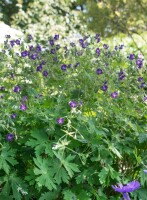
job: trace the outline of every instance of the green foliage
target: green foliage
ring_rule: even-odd
[[[109,48],[105,49],[104,41],[97,43],[95,36],[84,38],[83,42],[89,44],[86,48],[79,44],[78,40],[74,46],[65,44],[58,49],[59,40],[55,40],[53,36],[49,37],[54,41],[54,45],[44,41],[44,45],[41,45],[42,50],[37,53],[39,42],[31,41],[22,39],[20,45],[11,45],[12,39],[6,39],[3,49],[0,53],[0,67],[2,75],[0,78],[1,83],[0,88],[0,156],[0,198],[5,199],[28,200],[32,199],[47,200],[71,200],[75,199],[80,200],[116,200],[120,199],[121,194],[114,192],[111,186],[120,183],[125,184],[133,180],[138,180],[141,184],[141,188],[137,191],[131,192],[131,197],[137,200],[137,198],[144,200],[146,194],[147,182],[146,174],[142,171],[147,167],[147,153],[146,138],[147,130],[146,121],[147,117],[146,102],[146,84],[147,80],[146,73],[146,64],[145,59],[140,69],[135,61],[142,59],[140,53],[133,49],[129,53],[128,48],[119,46],[117,50],[114,44],[109,44]],[[30,53],[24,57],[20,54],[26,50]],[[128,59],[129,55],[134,53],[134,60]],[[123,72],[125,75],[124,79],[119,79]],[[117,97],[111,96],[115,92],[119,93]],[[51,49],[56,49],[56,54],[51,53]],[[100,55],[95,51],[98,47],[100,50]],[[20,85],[20,91],[14,91]],[[36,53],[37,58],[31,58]],[[103,71],[98,75],[98,69]],[[102,86],[108,86],[105,91]],[[38,66],[43,67],[38,71]],[[142,77],[142,82],[137,80]],[[70,106],[76,102],[76,106]],[[48,73],[44,76],[44,71]],[[27,105],[22,108],[21,105]],[[66,66],[66,70],[62,68]]]

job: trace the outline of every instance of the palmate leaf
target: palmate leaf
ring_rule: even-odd
[[[64,200],[76,200],[77,199],[75,194],[70,190],[66,190],[63,192],[64,198]]]
[[[43,193],[39,199],[40,200],[56,200],[57,199],[59,195],[59,191],[57,189],[56,191]]]
[[[37,156],[43,153],[50,155],[52,158],[53,154],[52,150],[51,145],[49,142],[48,135],[44,132],[40,130],[33,130],[31,136],[33,137],[25,144],[33,148],[35,148],[35,152],[36,156]]]
[[[22,199],[22,196],[24,196],[28,194],[26,185],[22,179],[16,176],[18,175],[15,173],[13,173],[9,176],[5,175],[7,176],[3,177],[3,181],[1,182],[5,183],[2,190],[2,195],[7,196],[9,196],[12,191],[13,197],[13,199],[20,200]]]
[[[33,159],[35,164],[36,164],[36,167],[34,169],[34,174],[38,176],[36,179],[37,184],[39,187],[43,187],[44,186],[48,188],[49,190],[56,189],[56,187],[55,182],[53,178],[54,174],[54,171],[52,166],[50,162],[49,164],[49,160],[45,159],[42,159],[42,158],[38,156],[38,157]]]
[[[18,163],[15,159],[16,158],[14,158],[16,154],[16,150],[12,149],[11,148],[9,144],[5,143],[4,143],[0,153],[0,169],[3,169],[8,175],[10,170],[10,165],[14,166],[15,165]]]
[[[59,153],[56,153],[54,150],[54,153],[58,159],[59,159],[61,163],[64,167],[68,173],[68,175],[72,178],[74,174],[74,172],[80,172],[79,168],[78,170],[78,165],[74,164],[76,163],[70,162],[74,160],[75,156],[70,155],[69,154],[66,158]]]

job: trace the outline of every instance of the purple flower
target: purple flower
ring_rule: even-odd
[[[24,96],[22,99],[23,102],[27,101],[27,96]]]
[[[17,93],[18,92],[20,92],[21,88],[20,86],[15,86],[13,91]]]
[[[96,72],[98,75],[103,74],[103,73],[102,69],[98,68],[96,71]]]
[[[83,39],[79,39],[79,43],[82,44],[84,43],[84,40]]]
[[[73,47],[76,45],[74,44],[76,43],[72,42],[69,44]]]
[[[108,87],[107,84],[104,84],[101,88],[101,90],[106,91],[107,91]]]
[[[20,40],[18,39],[16,39],[15,42],[17,45],[20,45]]]
[[[127,58],[130,60],[134,60],[135,59],[135,55],[134,54],[130,54]]]
[[[50,52],[51,54],[55,54],[56,52],[56,50],[55,49],[51,49]]]
[[[88,42],[83,43],[81,44],[82,48],[86,48],[88,46]]]
[[[99,38],[101,37],[97,38],[97,43],[99,43],[101,39]]]
[[[22,52],[21,53],[21,57],[25,57],[29,55],[29,52],[28,51],[24,51]]]
[[[122,71],[118,73],[119,79],[120,80],[124,80],[126,76],[123,71]]]
[[[147,170],[143,170],[145,174],[147,174]]]
[[[80,105],[80,108],[83,104],[84,103],[80,101],[78,104],[79,107]]]
[[[141,69],[143,65],[143,59],[138,58],[136,61],[136,65],[137,65],[139,69]]]
[[[143,79],[143,77],[139,77],[138,80],[138,82],[141,82]]]
[[[55,121],[59,124],[63,124],[64,122],[64,118],[59,118]]]
[[[147,96],[145,96],[144,99],[145,103],[147,100]]]
[[[48,76],[48,72],[47,71],[43,71],[43,76],[47,77]]]
[[[80,65],[80,62],[78,62],[73,66],[76,67]]]
[[[14,113],[12,114],[11,115],[11,119],[15,119],[17,115]]]
[[[15,44],[15,40],[11,40],[10,43],[10,44],[12,48]]]
[[[6,89],[4,88],[6,87],[2,86],[1,85],[0,90],[4,91]]]
[[[40,45],[38,43],[36,47],[36,52],[41,52],[41,50],[42,50]]]
[[[100,36],[101,35],[97,33],[95,36],[95,37],[97,40]]]
[[[118,50],[118,46],[116,46],[113,48],[117,51]]]
[[[6,140],[9,141],[13,141],[15,137],[15,135],[11,133],[8,133],[6,136]]]
[[[50,39],[49,42],[51,46],[54,46],[54,40],[52,39]]]
[[[59,35],[57,34],[55,34],[54,39],[54,40],[58,40],[59,39]]]
[[[97,55],[100,56],[100,49],[98,47],[96,50]]]
[[[118,96],[118,92],[114,92],[112,93],[111,94],[112,99],[113,98],[117,98]]]
[[[140,86],[140,88],[145,88],[146,87],[146,83],[144,82],[142,82]]]
[[[36,60],[37,56],[37,54],[32,54],[31,57],[32,60]]]
[[[38,67],[37,65],[36,71],[42,71],[42,67],[41,63]]]
[[[25,111],[27,108],[26,104],[21,104],[20,106],[20,110],[23,111]]]
[[[119,49],[123,49],[124,45],[119,45]]]
[[[33,38],[31,34],[29,34],[28,37],[29,40],[32,40]]]
[[[112,184],[112,187],[114,190],[123,194],[124,200],[130,200],[129,195],[126,193],[131,192],[138,189],[140,187],[140,183],[137,181],[135,180],[123,186],[122,184],[118,184],[118,186],[113,186]]]
[[[62,70],[65,71],[66,71],[67,66],[65,65],[67,64],[63,64],[61,67]]]
[[[75,101],[71,101],[70,100],[69,105],[71,108],[76,108],[77,107],[77,103]]]
[[[103,45],[104,49],[108,49],[110,47],[106,44]]]

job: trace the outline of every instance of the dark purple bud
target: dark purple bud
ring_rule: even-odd
[[[139,69],[141,69],[143,65],[143,60],[139,59],[136,60],[136,65],[137,65]]]
[[[9,132],[6,136],[6,140],[11,142],[12,141],[14,140],[15,136],[14,134],[10,133]]]
[[[14,113],[11,115],[11,119],[15,119],[17,115]]]
[[[103,74],[103,73],[102,69],[98,68],[96,71],[96,72],[98,75]]]
[[[54,40],[52,39],[50,39],[49,42],[51,46],[54,46]]]
[[[47,77],[48,76],[48,72],[47,71],[43,71],[43,76]]]
[[[119,49],[123,49],[124,45],[119,45]]]
[[[31,34],[29,34],[28,37],[29,40],[31,41],[33,38]]]
[[[37,65],[36,71],[42,71],[42,67],[41,63],[38,67]]]
[[[103,45],[104,49],[108,49],[110,47],[106,44]]]
[[[36,47],[36,52],[41,52],[41,50],[42,50],[40,45],[38,43]]]
[[[102,40],[99,38],[101,37],[97,38],[97,43],[98,43]]]
[[[117,51],[118,50],[118,46],[116,46],[113,48]]]
[[[51,49],[50,52],[51,54],[55,54],[56,52],[56,50],[55,49]]]
[[[56,46],[56,50],[60,49],[60,44],[57,44]]]
[[[54,40],[58,40],[59,39],[59,35],[57,34],[55,34],[54,39]]]
[[[57,123],[61,125],[62,124],[64,123],[64,118],[58,118],[56,121]]]
[[[105,83],[101,88],[101,90],[106,91],[107,91],[108,87]]]
[[[82,48],[85,48],[89,45],[88,42],[83,43],[81,44]]]
[[[10,44],[12,48],[15,44],[15,41],[13,40],[12,41],[11,39]]]
[[[95,37],[95,39],[98,39],[100,36],[100,34],[96,34]]]

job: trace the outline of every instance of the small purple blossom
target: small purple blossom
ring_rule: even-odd
[[[1,85],[0,90],[4,91],[6,89],[4,88],[6,87],[2,86]]]
[[[116,46],[113,48],[117,51],[118,50],[118,46]]]
[[[51,46],[54,46],[54,40],[52,39],[50,39],[49,42]]]
[[[130,60],[134,60],[135,59],[135,55],[134,54],[130,54],[127,58]]]
[[[17,85],[18,86],[15,86],[13,91],[17,93],[18,92],[20,92],[21,88],[21,87]]]
[[[123,49],[124,45],[120,44],[122,45],[119,45],[119,49]]]
[[[31,34],[28,35],[28,40],[30,40],[30,42],[33,38]]]
[[[23,102],[27,101],[27,96],[24,96],[22,99]]]
[[[43,76],[47,77],[48,76],[48,72],[47,71],[43,71]]]
[[[26,51],[21,52],[21,57],[25,57],[29,55],[29,52],[25,50]]]
[[[5,35],[6,38],[11,38],[11,36],[9,35]]]
[[[56,121],[57,123],[61,125],[62,124],[64,123],[64,118],[58,118]]]
[[[101,51],[100,50],[98,47],[96,50],[97,55],[100,56]]]
[[[99,38],[101,37],[97,38],[97,43],[98,43],[102,40]]]
[[[84,40],[83,39],[79,39],[79,43],[82,44],[84,43]]]
[[[69,44],[73,47],[76,46],[74,42],[72,42]]]
[[[95,39],[98,39],[100,36],[101,35],[97,33],[95,36]]]
[[[147,96],[145,96],[143,100],[146,102],[147,102]]]
[[[64,64],[62,66],[61,64],[61,69],[64,71],[66,71],[67,66],[68,65]]]
[[[88,42],[83,43],[81,45],[83,49],[84,47],[84,49],[89,45]]]
[[[144,82],[142,82],[140,86],[140,88],[145,88],[146,87],[146,83]]]
[[[14,140],[15,136],[14,134],[10,133],[9,132],[6,136],[6,140],[11,142],[12,141]]]
[[[144,173],[147,174],[147,170],[143,170]]]
[[[120,80],[124,80],[126,76],[124,72],[122,71],[118,73],[119,79]]]
[[[51,49],[50,52],[51,54],[55,54],[56,52],[56,50],[55,49]]]
[[[11,40],[10,43],[10,44],[12,48],[15,44],[15,40]]]
[[[69,105],[71,108],[76,108],[77,106],[77,102],[73,101],[71,101],[70,100]]]
[[[12,114],[11,115],[11,119],[15,119],[17,115],[14,113]]]
[[[107,84],[103,84],[105,85],[101,86],[101,90],[106,91],[107,91],[108,87]]]
[[[80,62],[78,62],[73,66],[76,67],[80,65]]]
[[[139,69],[141,69],[143,65],[143,59],[138,58],[136,61],[136,65],[137,65]]]
[[[103,73],[102,69],[98,68],[96,71],[96,72],[98,75],[103,74]]]
[[[36,71],[42,71],[42,67],[41,63],[38,67],[37,65]]]
[[[138,80],[138,82],[141,82],[143,79],[143,77],[139,77]]]
[[[41,52],[42,50],[41,46],[38,44],[37,44],[36,48],[36,52]]]
[[[106,44],[103,45],[104,49],[108,49],[110,47]]]
[[[37,54],[33,54],[29,57],[33,60],[36,60],[37,58]]]
[[[16,39],[15,42],[17,45],[20,45],[20,40],[18,39]]]
[[[113,92],[113,94],[112,92],[110,96],[113,98],[117,98],[118,96],[118,92]]]
[[[26,104],[21,104],[20,106],[20,110],[23,111],[25,111],[27,108]]]
[[[54,39],[54,40],[58,40],[59,38],[59,34],[55,34]]]

